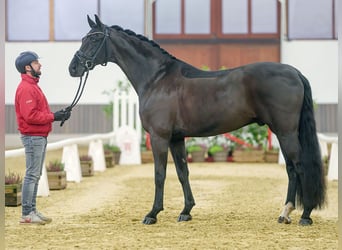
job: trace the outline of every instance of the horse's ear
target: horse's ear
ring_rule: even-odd
[[[95,22],[94,21],[90,19],[89,15],[87,15],[88,23],[91,28],[95,28],[96,26]]]
[[[104,24],[100,21],[99,17],[95,14],[95,20],[98,27],[103,28],[104,26]]]

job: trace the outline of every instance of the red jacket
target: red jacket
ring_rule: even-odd
[[[48,136],[48,135],[52,128],[52,123],[54,120],[54,114],[50,110],[48,103],[45,96],[39,86],[38,87],[39,78],[34,78],[29,75],[25,74],[21,74],[22,81],[20,83],[17,88],[15,98],[15,106],[18,128],[21,134],[27,135],[38,136]]]

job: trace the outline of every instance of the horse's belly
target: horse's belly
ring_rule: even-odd
[[[185,136],[210,136],[224,133],[232,131],[237,129],[247,124],[251,121],[251,118],[247,118],[245,115],[226,112],[216,113],[218,112],[214,112],[207,114],[203,114],[196,117],[192,117],[191,115],[183,120],[183,129]]]

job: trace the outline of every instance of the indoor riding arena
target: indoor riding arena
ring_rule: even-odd
[[[190,181],[196,204],[191,212],[192,220],[185,222],[176,222],[183,207],[183,196],[173,163],[169,163],[165,187],[164,210],[159,214],[157,223],[153,225],[142,225],[142,219],[151,207],[153,201],[154,185],[154,175],[153,164],[132,165],[128,166],[118,165],[103,172],[97,172],[91,177],[84,177],[81,183],[67,182],[67,189],[51,191],[49,197],[38,197],[38,206],[53,218],[52,224],[24,226],[19,224],[21,207],[5,207],[5,229],[6,249],[281,249],[300,250],[323,249],[330,250],[338,248],[338,181],[327,181],[327,195],[328,199],[327,206],[320,211],[314,210],[311,216],[314,222],[312,226],[302,226],[298,225],[302,210],[294,210],[291,215],[292,224],[279,224],[277,220],[283,206],[287,187],[287,174],[284,166],[273,163],[234,163],[230,162],[218,163],[189,163]],[[16,166],[23,165],[23,158],[6,159],[6,166],[11,165],[15,171]],[[50,152],[46,157],[54,159],[57,152]]]
[[[130,0],[48,0],[7,0],[3,7],[4,26],[5,104],[4,110],[5,144],[4,174],[12,178],[11,187],[5,186],[4,225],[5,248],[9,250],[112,249],[200,250],[204,249],[253,250],[338,250],[338,97],[339,53],[337,25],[337,0]],[[23,77],[35,82],[46,98],[42,117],[49,117],[49,123],[35,121],[40,104],[28,110],[32,112],[20,121],[29,126],[52,126],[52,130],[40,136],[47,138],[46,156],[38,186],[38,163],[34,184],[38,188],[37,212],[33,203],[28,213],[24,212],[35,190],[21,186],[26,167],[25,154],[20,132],[36,140],[37,133],[18,131],[17,89]],[[23,52],[36,55],[34,60],[17,67],[16,60]],[[121,150],[121,160],[115,164],[113,159],[107,160],[107,150],[112,154],[115,147]],[[195,161],[195,147],[203,153],[201,161]],[[262,160],[252,160],[254,152],[262,152]],[[50,173],[50,163],[57,164],[58,173]],[[239,152],[249,152],[242,161],[237,161]],[[223,150],[223,160],[218,161],[213,156]],[[93,165],[82,165],[88,156],[92,157]],[[266,153],[277,154],[271,162],[267,160]],[[51,223],[46,223],[42,215],[53,218]],[[22,102],[31,105],[33,97]],[[34,62],[40,74],[31,67]]]

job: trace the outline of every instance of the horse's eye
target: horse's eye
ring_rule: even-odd
[[[92,42],[96,42],[98,40],[97,37],[93,36],[91,37],[90,38],[91,43]]]

